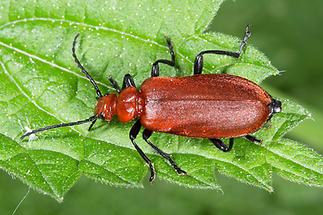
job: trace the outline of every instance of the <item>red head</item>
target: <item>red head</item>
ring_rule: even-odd
[[[114,94],[106,95],[99,98],[97,105],[95,109],[95,114],[98,118],[102,118],[107,121],[111,121],[114,115],[117,115],[120,122],[128,122],[140,116],[142,112],[143,106],[143,100],[140,94],[135,87],[128,87],[121,91],[121,92],[118,96]]]
[[[113,117],[116,113],[117,100],[117,96],[114,94],[109,94],[111,95],[106,95],[99,98],[95,109],[95,114],[98,118],[102,118],[106,120],[107,121],[111,121]]]

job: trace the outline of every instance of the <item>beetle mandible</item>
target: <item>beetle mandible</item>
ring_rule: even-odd
[[[203,66],[203,55],[208,54],[215,54],[239,58],[243,51],[251,34],[248,25],[247,27],[238,52],[219,50],[206,50],[199,53],[195,59],[193,76],[177,77],[159,77],[159,64],[164,64],[175,67],[175,55],[170,38],[166,39],[170,54],[172,60],[160,59],[153,63],[151,71],[151,78],[146,79],[141,86],[138,90],[130,73],[124,76],[122,89],[113,78],[109,76],[109,81],[117,93],[103,95],[95,81],[82,65],[76,55],[75,47],[79,33],[75,36],[72,46],[72,55],[77,65],[93,85],[97,95],[98,101],[93,115],[87,119],[78,121],[48,126],[30,131],[22,135],[21,139],[32,134],[55,128],[70,126],[91,122],[89,129],[90,131],[98,118],[109,122],[116,115],[119,121],[125,123],[137,119],[130,131],[129,136],[132,144],[140,155],[149,166],[150,170],[150,181],[154,180],[156,173],[152,162],[136,143],[135,140],[141,128],[144,127],[143,138],[156,152],[169,162],[178,174],[187,174],[176,163],[169,154],[161,150],[148,139],[155,131],[196,138],[207,138],[218,148],[227,153],[233,148],[234,138],[243,137],[252,142],[261,142],[251,134],[258,130],[276,113],[281,112],[281,102],[273,98],[258,85],[244,78],[227,74],[202,74]],[[229,138],[229,145],[224,144],[219,138]]]

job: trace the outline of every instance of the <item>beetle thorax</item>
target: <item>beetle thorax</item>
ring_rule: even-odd
[[[143,107],[144,103],[142,98],[140,94],[135,87],[128,87],[121,91],[120,95],[118,96],[117,103],[117,112],[118,118],[120,122],[128,122],[136,118],[140,117],[141,114],[143,110]]]
[[[135,87],[128,87],[121,91],[118,97],[116,94],[110,94],[99,98],[96,108],[95,113],[98,117],[102,118],[107,121],[111,121],[114,115],[117,115],[120,122],[127,122],[131,121],[136,118],[140,117],[143,109],[143,100],[140,94]]]

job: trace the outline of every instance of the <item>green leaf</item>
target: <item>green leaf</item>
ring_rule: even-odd
[[[208,49],[239,50],[240,38],[217,33],[203,33],[215,15],[223,0],[210,0],[195,2],[185,0],[175,1],[167,4],[163,1],[84,1],[16,1],[2,0],[0,5],[0,168],[23,181],[34,189],[51,196],[61,201],[64,195],[76,182],[83,175],[113,186],[132,187],[142,187],[147,173],[147,167],[129,142],[128,133],[132,123],[124,124],[114,121],[110,123],[100,122],[93,131],[87,132],[87,125],[52,130],[38,135],[38,139],[31,141],[20,141],[19,137],[28,129],[87,118],[92,114],[96,100],[92,86],[75,65],[71,55],[71,43],[77,32],[81,35],[77,51],[81,61],[99,84],[102,91],[112,90],[107,79],[110,74],[120,83],[125,73],[131,73],[138,85],[149,76],[151,65],[155,60],[162,58],[170,58],[164,36],[170,37],[174,44],[178,69],[161,66],[161,76],[191,75],[195,55],[200,51]],[[151,139],[162,149],[171,154],[178,164],[188,172],[188,176],[179,176],[163,159],[158,156],[143,142],[138,139],[138,143],[153,161],[159,178],[191,188],[222,190],[214,174],[214,170],[243,182],[272,191],[272,174],[276,173],[289,180],[313,186],[323,186],[322,157],[316,153],[294,141],[281,138],[286,132],[308,117],[309,113],[300,106],[291,101],[283,100],[283,113],[278,114],[261,130],[255,134],[264,141],[262,145],[253,144],[243,139],[238,139],[232,153],[224,153],[216,149],[206,140],[187,138],[166,134],[154,134]],[[245,77],[259,83],[269,76],[280,73],[262,53],[249,45],[240,60],[222,56],[206,56],[205,61],[205,73],[225,72]]]

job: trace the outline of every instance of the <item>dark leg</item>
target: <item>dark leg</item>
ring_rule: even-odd
[[[77,40],[77,39],[79,36],[79,34],[77,34],[74,39],[72,47],[72,55],[74,59],[74,60],[77,65],[90,81],[93,86],[94,86],[96,93],[98,97],[102,97],[102,94],[98,87],[97,83],[95,81],[86,70],[82,65],[76,55],[76,51],[75,48]]]
[[[224,152],[228,152],[232,149],[234,142],[234,138],[229,138],[229,146],[225,145],[220,139],[216,139],[216,138],[214,139],[210,139],[211,142],[219,149]]]
[[[123,85],[122,87],[123,89],[129,87],[136,87],[135,83],[132,76],[130,74],[126,74],[124,77],[123,81]]]
[[[114,89],[119,93],[121,92],[121,89],[117,82],[110,76],[109,76],[108,80],[109,80]]]
[[[136,86],[132,77],[130,74],[127,74],[124,76],[122,89],[129,87],[136,87]],[[115,90],[119,93],[121,92],[121,89],[116,81],[115,81],[110,75],[109,80]]]
[[[247,40],[250,38],[251,34],[250,30],[249,29],[249,24],[246,28],[245,34],[242,41],[238,52],[227,51],[221,50],[209,50],[203,51],[198,54],[195,59],[194,68],[194,74],[201,74],[203,69],[203,55],[206,54],[214,54],[230,56],[235,58],[239,58],[243,50],[247,43]]]
[[[152,135],[152,131],[145,129],[144,128],[143,134],[143,138],[155,151],[169,162],[178,174],[185,175],[186,175],[186,172],[179,167],[177,165],[173,159],[171,158],[169,154],[164,152],[156,146],[150,141],[147,139]]]
[[[256,143],[261,143],[262,141],[258,139],[254,136],[250,135],[247,135],[243,137],[245,138],[251,142]]]
[[[149,158],[146,155],[139,147],[135,142],[134,140],[135,140],[139,132],[141,127],[140,120],[137,120],[135,124],[132,127],[129,134],[130,139],[135,148],[140,155],[149,166],[150,170],[150,175],[151,173],[149,180],[151,183],[155,178],[155,174],[156,176],[155,170],[153,164]]]
[[[158,60],[154,62],[151,71],[151,77],[155,77],[159,76],[159,63],[162,63],[170,66],[175,67],[175,56],[172,43],[170,39],[168,38],[166,38],[168,48],[171,56],[171,60],[161,59]]]

